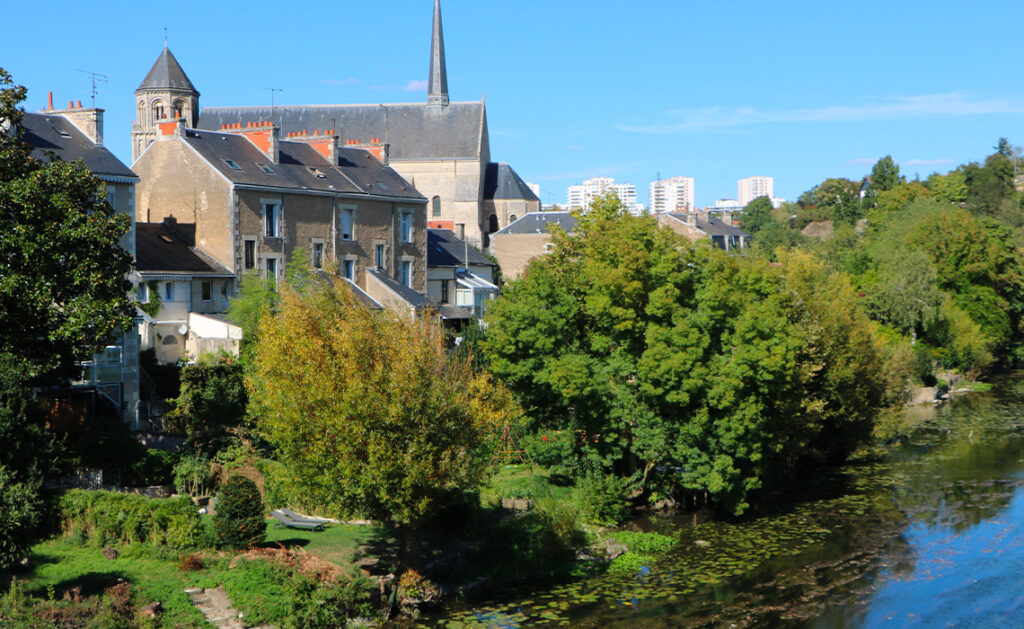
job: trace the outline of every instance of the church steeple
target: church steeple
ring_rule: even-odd
[[[135,92],[136,119],[133,124],[132,137],[133,163],[157,136],[157,126],[162,121],[184,118],[186,126],[193,128],[197,126],[199,114],[199,94],[177,60],[167,47],[166,44],[154,64]]]
[[[448,106],[449,102],[446,67],[443,36],[440,4],[440,0],[435,0],[431,49],[431,56],[428,86],[428,105]]]

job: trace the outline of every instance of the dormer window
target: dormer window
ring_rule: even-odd
[[[227,159],[222,160],[232,169],[235,170],[242,170],[240,166],[235,162],[233,160]]]
[[[258,163],[257,166],[265,173],[270,174],[274,174],[274,171],[266,164],[262,163]]]
[[[308,167],[309,170],[311,174],[318,178],[326,178],[326,176],[323,172],[318,169],[314,167]]]

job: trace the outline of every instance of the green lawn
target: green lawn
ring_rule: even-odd
[[[330,524],[322,531],[313,531],[280,527],[270,524],[267,530],[267,546],[274,546],[278,544],[286,547],[301,546],[304,550],[345,568],[363,557],[384,555],[394,545],[396,540],[389,530],[380,526],[364,525]]]

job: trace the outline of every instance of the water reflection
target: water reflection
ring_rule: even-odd
[[[911,441],[886,461],[849,468],[820,486],[814,498],[775,514],[737,523],[710,521],[638,522],[640,528],[670,529],[681,538],[677,552],[634,575],[609,575],[587,582],[558,587],[509,604],[494,604],[459,610],[427,623],[436,627],[567,625],[579,627],[788,627],[1021,626],[1024,610],[1024,387],[1018,377],[998,382],[993,392],[962,397],[927,414]]]

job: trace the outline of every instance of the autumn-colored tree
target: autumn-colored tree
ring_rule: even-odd
[[[460,355],[447,351],[442,326],[429,318],[411,318],[389,311],[371,311],[361,304],[344,282],[338,280],[298,292],[283,286],[276,313],[262,317],[248,381],[257,431],[267,439],[302,491],[332,515],[369,517],[400,529],[406,542],[451,498],[479,487],[489,452],[484,447],[485,438],[511,418],[515,410],[510,396]]]

